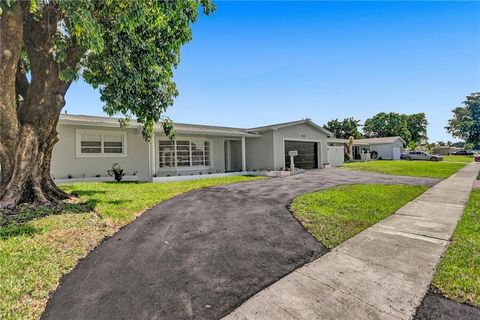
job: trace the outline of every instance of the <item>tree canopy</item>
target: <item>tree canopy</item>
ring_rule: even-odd
[[[335,137],[344,139],[348,139],[351,136],[356,139],[362,138],[363,137],[362,133],[358,129],[360,125],[360,120],[356,120],[352,117],[350,118],[346,118],[341,121],[337,119],[334,119],[327,122],[323,127],[333,133]]]
[[[466,144],[472,144],[476,146],[480,145],[480,93],[475,93],[470,95],[469,95],[463,103],[463,105],[452,110],[453,114],[453,118],[448,121],[448,125],[446,127],[447,132],[451,134],[454,137],[464,140]]]
[[[424,113],[420,113],[409,115],[391,112],[389,113],[382,112],[366,120],[363,129],[364,132],[367,137],[377,137],[400,136],[405,140],[407,144],[412,141],[418,144],[424,143],[428,139],[427,134],[427,128],[428,122]]]
[[[148,140],[151,136],[154,123],[160,120],[165,110],[173,104],[174,99],[178,94],[173,78],[173,69],[179,65],[181,47],[192,39],[190,23],[195,21],[199,14],[199,4],[203,8],[203,12],[208,14],[216,8],[209,0],[143,0],[139,1],[101,0],[50,1],[38,0],[31,0],[24,3],[24,13],[32,40],[45,40],[44,48],[52,54],[54,61],[60,65],[59,78],[67,82],[74,80],[80,76],[95,88],[99,89],[106,113],[111,116],[119,114],[127,120],[134,116],[144,125],[143,136]],[[31,72],[34,76],[36,70],[30,70],[33,58],[39,54],[29,49],[29,44],[23,43],[22,57],[18,66],[25,72]],[[20,8],[16,8],[17,1],[8,0],[1,3],[1,9],[7,14],[19,14]],[[171,122],[165,117],[162,122],[166,131],[171,132]]]
[[[81,77],[100,91],[104,111],[111,116],[117,114],[123,117],[122,125],[135,116],[138,122],[143,125],[143,136],[147,141],[151,138],[155,122],[160,120],[167,135],[172,135],[172,122],[162,116],[178,94],[173,78],[173,69],[179,65],[181,47],[192,39],[190,24],[198,19],[200,7],[206,15],[216,9],[210,0],[32,0],[0,0],[0,166],[0,207],[13,207],[22,202],[50,204],[68,196],[55,185],[50,173],[50,166],[53,147],[58,140],[56,128],[60,113],[65,104],[65,95],[72,81]]]

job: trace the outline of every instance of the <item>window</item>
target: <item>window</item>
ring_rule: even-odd
[[[77,143],[76,154],[77,158],[88,157],[126,157],[126,132],[119,132],[84,130],[76,130],[76,139]]]
[[[161,168],[166,167],[175,167],[175,148],[174,141],[166,140],[168,141],[159,141],[159,165]]]
[[[86,154],[100,154],[101,152],[101,135],[86,134],[82,134],[81,137],[81,153]]]
[[[202,139],[194,139],[188,140],[185,139],[174,141],[166,140],[159,140],[158,144],[159,150],[159,168],[182,168],[199,167],[210,166],[211,162],[210,155],[210,141]]]

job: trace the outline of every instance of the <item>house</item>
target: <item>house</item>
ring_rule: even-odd
[[[461,148],[459,148],[446,145],[447,146],[436,146],[433,151],[433,154],[442,155],[449,155],[454,152],[461,150],[464,150]]]
[[[365,139],[355,139],[352,148],[352,153],[354,160],[362,160],[362,154],[369,153],[372,159],[399,160],[406,144],[406,143],[400,136],[396,136],[392,137],[369,138]],[[329,145],[341,145],[345,146],[349,143],[347,139],[329,138],[328,141]]]
[[[149,143],[144,140],[141,133],[141,124],[131,120],[127,127],[120,127],[117,118],[80,115],[61,114],[57,128],[60,140],[54,147],[52,158],[52,174],[55,179],[104,177],[114,162],[120,163],[126,176],[142,181],[151,181],[154,177],[181,176],[196,174],[207,174],[240,171],[281,170],[290,166],[290,158],[287,153],[291,150],[297,150],[299,155],[295,157],[295,166],[304,169],[322,168],[328,163],[327,140],[332,136],[330,132],[307,119],[253,128],[238,128],[178,123],[173,124],[177,136],[173,142],[164,135],[161,125],[157,124],[154,129],[154,135]]]

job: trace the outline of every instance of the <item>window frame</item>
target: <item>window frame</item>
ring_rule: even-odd
[[[127,157],[127,131],[113,131],[101,130],[79,129],[75,129],[75,142],[76,158],[123,158]],[[101,143],[100,145],[101,149],[101,153],[82,153],[81,148],[81,135],[100,135],[101,139]],[[105,145],[104,147],[105,136],[122,136],[122,153],[105,153],[104,151]]]
[[[160,167],[160,163],[159,158],[160,155],[159,144],[160,141],[169,141],[168,137],[159,137],[156,139],[155,148],[156,153],[155,158],[155,171],[177,171],[200,170],[205,170],[213,168],[213,142],[211,138],[203,137],[183,136],[179,136],[174,140],[174,144],[175,156],[174,155],[175,162],[175,166],[169,167]],[[192,152],[192,142],[195,142],[195,140],[201,140],[203,148],[205,148],[205,142],[209,142],[209,150],[208,157],[210,164],[208,165],[192,165],[193,161]],[[190,162],[190,166],[177,166],[177,141],[188,141],[189,143]],[[203,161],[205,164],[205,151],[203,157]]]

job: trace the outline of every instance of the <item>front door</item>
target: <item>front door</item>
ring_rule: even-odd
[[[294,164],[296,168],[307,169],[311,169],[318,168],[318,148],[316,142],[298,141],[285,141],[285,164],[286,168],[290,168],[290,160],[289,151],[296,150],[298,151],[298,155],[294,159]]]

